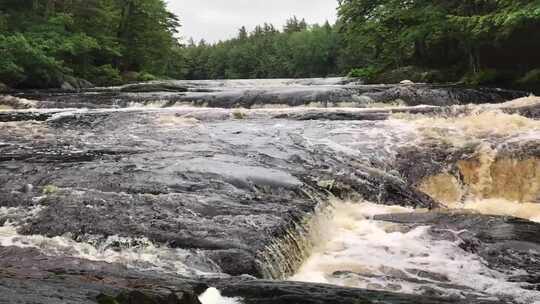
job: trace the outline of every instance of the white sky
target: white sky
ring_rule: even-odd
[[[180,17],[182,25],[181,34],[186,42],[191,36],[197,41],[203,38],[209,42],[215,42],[235,37],[239,28],[244,24],[250,32],[257,25],[266,22],[273,24],[280,29],[287,19],[295,14],[299,19],[305,18],[308,24],[323,23],[327,20],[332,23],[336,20],[337,0],[168,0],[169,8]]]

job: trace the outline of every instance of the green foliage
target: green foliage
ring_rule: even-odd
[[[537,83],[538,71],[523,75],[526,70],[540,66],[540,0],[477,0],[473,1],[411,0],[339,0],[337,24],[308,25],[305,20],[295,17],[288,19],[282,31],[270,24],[257,25],[250,33],[245,27],[241,27],[236,38],[212,44],[190,41],[182,46],[175,37],[179,26],[179,19],[167,10],[165,0],[0,0],[0,82],[16,88],[35,87],[41,88],[61,86],[66,79],[82,78],[99,85],[113,85],[125,82],[148,81],[160,78],[193,79],[319,77],[348,74],[372,82],[392,82],[408,79],[417,82],[453,81],[461,78],[469,84],[495,84],[501,82],[525,86]]]
[[[345,48],[341,54],[347,64],[356,63],[356,66],[375,66],[382,70],[392,70],[406,66],[415,66],[445,70],[458,70],[461,75],[468,73],[466,80],[470,83],[492,83],[508,77],[498,70],[515,69],[519,70],[520,66],[540,64],[540,1],[532,0],[430,1],[426,0],[403,1],[399,0],[342,0],[339,4],[338,11],[339,19],[337,25],[345,40]],[[432,77],[439,78],[439,74]]]
[[[25,86],[46,87],[57,85],[61,82],[62,72],[66,70],[55,58],[47,55],[46,51],[47,45],[42,45],[40,40],[30,40],[21,34],[15,34],[10,36],[0,35],[0,53],[4,54],[0,58],[0,80],[11,86],[17,86],[21,85]]]
[[[348,77],[357,78],[359,78],[363,80],[368,82],[372,80],[377,76],[378,72],[376,68],[374,67],[368,67],[364,68],[357,68],[353,69],[349,72]]]
[[[179,25],[178,18],[167,10],[165,0],[75,0],[65,1],[43,0],[24,1],[14,0],[0,0],[0,52],[7,55],[0,59],[0,81],[15,87],[59,87],[65,77],[77,77],[89,80],[99,85],[117,84],[121,82],[120,74],[125,71],[145,71],[143,79],[156,79],[151,74],[164,77],[171,73],[178,77],[170,60],[177,60],[179,44],[174,36]]]
[[[472,85],[498,85],[496,84],[512,85],[517,76],[514,72],[509,70],[495,69],[491,69],[483,69],[475,73],[469,73],[464,76],[462,80],[464,83]]]
[[[93,80],[94,84],[101,86],[114,85],[118,85],[123,83],[122,76],[121,78],[119,70],[115,68],[109,64],[96,67],[92,67],[88,73],[89,78]]]
[[[192,41],[182,50],[184,77],[191,79],[249,78],[319,77],[341,74],[341,70],[337,63],[340,41],[338,32],[329,24],[308,26],[304,20],[299,20],[295,17],[287,21],[283,31],[278,31],[271,23],[256,27],[250,34],[243,26],[239,31],[237,38],[210,45],[203,41],[197,44]]]
[[[138,80],[143,82],[152,81],[158,80],[159,79],[155,76],[149,73],[145,72],[138,74]]]

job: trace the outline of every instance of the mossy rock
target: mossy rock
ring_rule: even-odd
[[[64,78],[60,88],[66,90],[78,90],[95,87],[94,86],[94,84],[84,79],[71,76],[64,76]]]
[[[45,195],[49,195],[57,193],[59,190],[60,189],[56,186],[52,185],[47,185],[42,189],[42,193]]]
[[[243,112],[239,110],[232,112],[233,118],[239,120],[248,118],[247,117],[247,115]]]

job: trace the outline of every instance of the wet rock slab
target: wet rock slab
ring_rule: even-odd
[[[112,108],[140,106],[167,107],[182,105],[222,108],[252,108],[285,106],[289,107],[304,106],[331,107],[365,107],[371,104],[389,104],[400,103],[411,106],[420,105],[428,105],[441,106],[488,103],[498,103],[529,95],[525,92],[487,88],[471,88],[455,85],[430,85],[424,84],[396,85],[363,85],[352,79],[342,78],[292,80],[288,79],[262,80],[198,81],[168,81],[134,84],[121,87],[101,88],[78,91],[37,91],[21,92],[14,96],[35,101],[33,106],[39,108]],[[18,103],[12,100],[7,104],[16,108],[27,108],[31,106],[26,102]]]
[[[374,128],[386,128],[385,122],[360,121],[308,122],[286,119],[273,119],[273,112],[262,111],[251,113],[244,119],[236,119],[234,111],[170,109],[166,110],[118,110],[68,111],[54,114],[45,121],[11,121],[1,126],[0,165],[0,207],[22,208],[41,207],[40,213],[29,219],[15,219],[4,216],[1,220],[15,222],[21,235],[68,236],[74,240],[99,242],[115,235],[131,238],[143,237],[154,243],[188,251],[193,260],[187,266],[196,270],[210,258],[222,272],[234,275],[245,274],[264,276],[264,266],[260,264],[261,255],[269,250],[268,245],[284,236],[333,192],[336,196],[354,195],[383,203],[431,207],[436,203],[426,195],[411,187],[396,174],[386,172],[377,166],[391,149],[409,137],[397,130],[389,132],[388,144],[369,131]],[[378,139],[366,146],[363,141],[366,137]],[[351,136],[359,139],[351,142]]]

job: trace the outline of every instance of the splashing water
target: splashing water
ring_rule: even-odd
[[[222,271],[216,264],[199,252],[169,248],[165,246],[157,246],[145,238],[134,239],[116,236],[110,236],[106,240],[97,242],[77,242],[68,237],[60,236],[50,238],[42,235],[21,235],[17,233],[17,228],[8,221],[0,229],[0,246],[6,247],[13,246],[24,248],[36,248],[46,255],[57,256],[66,256],[111,263],[118,263],[141,270],[156,270],[185,275],[195,276],[200,275],[219,276]],[[189,265],[186,261],[190,261]]]
[[[231,298],[222,296],[220,291],[213,287],[209,287],[204,293],[199,296],[199,299],[202,304],[241,304],[241,302],[239,298]]]
[[[436,293],[447,296],[464,297],[465,294],[476,294],[483,297],[496,296],[510,296],[524,303],[530,303],[534,299],[540,298],[540,292],[524,290],[516,283],[507,282],[506,275],[488,268],[479,256],[465,251],[459,247],[459,240],[439,240],[431,237],[427,226],[418,227],[411,230],[402,230],[400,225],[372,220],[373,215],[409,212],[414,210],[401,207],[378,206],[371,203],[349,203],[339,202],[334,204],[333,214],[321,230],[329,232],[294,276],[289,280],[332,284],[342,286],[416,294]]]
[[[454,117],[431,117],[420,114],[394,114],[393,119],[409,121],[418,128],[421,135],[426,138],[442,140],[455,146],[463,146],[469,143],[473,140],[494,136],[499,137],[540,131],[540,121],[524,117],[517,114],[508,114],[498,110],[492,110],[480,112],[472,108],[471,113]]]

